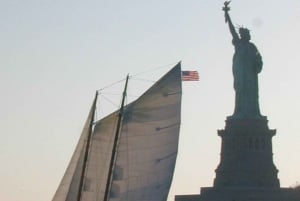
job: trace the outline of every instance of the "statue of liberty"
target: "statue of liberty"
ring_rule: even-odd
[[[253,119],[262,118],[264,117],[260,114],[258,98],[258,73],[261,73],[263,63],[262,58],[259,52],[254,44],[250,42],[251,37],[248,28],[239,27],[239,36],[237,33],[232,23],[229,13],[230,8],[227,5],[231,2],[227,0],[224,4],[223,10],[225,13],[225,22],[228,23],[230,32],[231,32],[233,38],[232,43],[234,45],[235,51],[233,58],[233,63],[232,68],[234,80],[235,98],[235,105],[234,114],[228,118],[235,119],[243,119],[248,118]]]

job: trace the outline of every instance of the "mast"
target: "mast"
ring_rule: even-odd
[[[92,128],[94,120],[95,113],[96,109],[96,105],[98,94],[97,90],[96,93],[93,104],[93,107],[92,105],[93,111],[92,118],[90,122],[88,133],[86,146],[85,151],[83,162],[83,166],[82,170],[81,175],[79,186],[79,190],[77,198],[77,201],[80,201],[82,193],[84,180],[85,173],[86,171],[87,161],[89,153],[90,146],[91,142],[92,132]]]
[[[104,201],[108,201],[109,195],[108,197],[111,187],[111,183],[112,179],[113,169],[115,164],[117,147],[120,134],[122,118],[123,116],[124,106],[128,83],[129,75],[127,75],[124,89],[123,94],[121,105],[119,112],[118,117],[117,127],[113,146],[111,159],[109,169],[106,186],[104,197]]]

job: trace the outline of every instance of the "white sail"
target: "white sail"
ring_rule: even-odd
[[[181,100],[181,68],[179,63],[147,91],[138,99],[124,108],[122,119],[122,126],[117,138],[117,145],[114,153],[112,153],[116,133],[116,127],[119,116],[119,110],[97,122],[92,135],[90,148],[84,176],[84,181],[80,201],[166,201],[173,176],[177,153],[180,122]],[[71,184],[63,185],[63,191],[70,195],[65,196],[65,201],[69,197],[73,197],[73,201],[77,201],[76,194],[77,187],[73,188]],[[109,189],[108,199],[104,200],[108,182]],[[112,154],[116,155],[111,167]],[[108,174],[112,169],[112,176]],[[56,199],[52,201],[64,201]],[[77,154],[79,159],[81,154]]]
[[[84,180],[84,185],[82,194],[81,201],[93,201],[104,200],[104,195],[106,188],[112,153],[114,139],[116,132],[116,128],[118,116],[118,113],[116,112],[101,120],[96,124],[92,138],[92,142],[91,147],[89,154],[89,159],[88,159],[86,172]]]
[[[167,198],[173,175],[177,155],[180,124],[181,98],[181,73],[180,66],[177,66],[145,93],[142,97],[132,104],[127,107],[125,111],[118,149],[110,198],[111,201],[165,201]]]
[[[54,196],[52,201],[73,201],[77,200],[78,195],[80,191],[80,181],[81,181],[84,164],[84,157],[86,152],[87,144],[87,140],[89,135],[91,131],[91,126],[93,122],[96,105],[97,95],[96,95],[89,113],[88,117],[86,121],[81,135],[77,145],[70,162],[65,173],[57,190]]]

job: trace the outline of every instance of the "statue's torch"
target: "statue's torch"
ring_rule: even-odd
[[[222,9],[225,13],[226,15],[230,9],[231,8],[227,6],[229,5],[231,1],[225,1],[224,3],[224,7]],[[226,16],[225,20],[226,24],[228,20]]]

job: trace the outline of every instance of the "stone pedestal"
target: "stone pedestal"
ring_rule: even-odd
[[[175,201],[300,201],[300,191],[298,190],[287,188],[280,188],[280,184],[277,175],[278,171],[273,163],[272,142],[272,138],[277,131],[269,129],[267,123],[267,119],[263,117],[259,118],[251,119],[241,119],[227,118],[225,129],[217,131],[222,140],[220,162],[216,170],[216,176],[214,180],[214,187],[209,187],[201,188],[201,194],[191,195],[179,195],[175,196]]]
[[[267,120],[263,118],[259,119],[227,119],[225,129],[218,131],[218,135],[222,138],[221,155],[220,163],[216,170],[216,177],[214,181],[214,187],[253,187],[258,188],[262,187],[271,188],[279,188],[280,185],[277,176],[278,171],[273,163],[272,142],[272,138],[277,131],[268,129]]]

